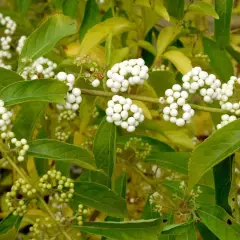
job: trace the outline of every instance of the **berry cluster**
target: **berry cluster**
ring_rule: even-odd
[[[16,30],[17,25],[16,22],[15,22],[8,16],[4,17],[0,12],[0,24],[6,27],[4,31],[4,34],[9,35],[13,35]]]
[[[191,94],[193,94],[200,90],[200,95],[203,96],[203,100],[207,103],[212,103],[214,99],[220,100],[221,96],[221,81],[217,79],[216,80],[216,76],[212,74],[208,75],[208,73],[204,71],[199,67],[195,67],[189,72],[185,75],[184,75],[182,79],[183,83],[183,88],[187,90]]]
[[[116,126],[121,126],[124,130],[125,128],[128,132],[132,132],[135,131],[136,126],[138,126],[140,122],[143,122],[144,118],[143,112],[142,109],[135,104],[133,104],[131,99],[129,98],[125,98],[121,96],[117,95],[112,96],[112,100],[108,101],[108,107],[106,110],[107,117],[107,121],[111,123],[114,122]]]
[[[1,46],[2,50],[6,51],[7,52],[6,50],[9,50],[11,47],[12,38],[9,36],[5,37],[2,37],[0,38],[1,42]]]
[[[25,139],[24,138],[19,141],[15,138],[14,137],[14,133],[12,133],[13,138],[11,139],[11,143],[15,145],[15,149],[18,154],[17,160],[20,162],[24,161],[24,156],[25,156],[28,149],[29,149],[29,145],[27,144],[27,140]]]
[[[199,54],[195,54],[194,57],[198,59],[200,59],[207,62],[210,62],[210,60],[208,56],[209,55],[206,55],[202,53],[197,53]]]
[[[0,67],[5,68],[11,70],[12,68],[12,66],[10,65],[5,64],[3,58],[4,60],[4,58],[9,60],[10,59],[12,58],[12,54],[10,52],[6,51],[0,50]]]
[[[35,222],[29,229],[29,230],[32,235],[34,237],[30,239],[33,240],[37,240],[39,236],[39,239],[42,239],[43,235],[45,240],[51,239],[53,238],[49,238],[45,235],[47,235],[46,227],[48,229],[52,228],[52,225],[49,218],[47,217],[42,220],[41,222],[40,218],[37,218]]]
[[[165,91],[166,99],[166,103],[170,106],[166,106],[163,110],[163,114],[164,112],[163,119],[166,121],[171,121],[169,122],[174,123],[178,126],[184,126],[186,122],[188,123],[193,115],[194,115],[194,111],[189,104],[186,104],[186,100],[188,99],[189,95],[187,91],[181,89],[183,88],[178,84],[173,84],[172,89],[168,89]]]
[[[159,66],[161,67],[154,67],[153,66],[152,71],[169,71],[170,69],[167,65],[163,64],[161,65]]]
[[[88,213],[88,210],[83,208],[85,207],[81,204],[78,205],[77,217],[78,225],[81,225],[79,226],[83,225],[84,215],[85,217]]]
[[[79,109],[79,104],[82,102],[81,91],[79,88],[73,88],[75,81],[75,76],[72,74],[67,74],[64,72],[59,72],[56,77],[56,79],[65,83],[69,86],[69,92],[68,92],[66,97],[66,101],[65,105],[63,105],[57,104],[58,111],[59,110],[64,110],[64,109],[76,111]]]
[[[4,101],[0,100],[0,129],[3,135],[1,136],[5,136],[5,134],[7,135],[9,130],[11,127],[11,119],[13,114],[12,111],[8,111],[6,107],[3,106],[5,105]]]
[[[69,137],[71,133],[71,131],[64,131],[63,127],[61,126],[57,126],[55,130],[55,134],[56,138],[60,141],[66,141]]]
[[[149,78],[148,72],[148,68],[145,64],[144,60],[140,58],[138,59],[134,59],[126,60],[120,63],[115,64],[107,73],[107,75],[108,79],[106,83],[107,87],[111,89],[112,92],[126,92],[128,89],[129,85],[142,84],[143,84],[145,80]]]
[[[17,53],[20,54],[24,45],[27,38],[26,36],[21,36],[19,40],[18,39],[18,43],[16,49]]]
[[[35,197],[36,191],[36,189],[34,188],[23,179],[21,178],[19,178],[12,187],[10,193],[9,191],[6,195],[6,202],[9,208],[9,211],[13,213],[13,215],[17,215],[22,216],[27,212],[27,206],[30,200]]]
[[[55,76],[54,69],[56,69],[57,65],[57,64],[44,57],[40,57],[31,64],[30,66],[26,66],[23,70],[22,74],[21,75],[23,78],[27,80],[28,79],[33,80],[41,78],[52,78]]]
[[[234,115],[229,116],[228,114],[225,114],[221,116],[221,120],[222,120],[220,124],[217,125],[217,129],[219,129],[231,122],[235,121],[236,119],[237,121],[237,117]]]
[[[61,203],[65,202],[69,202],[73,195],[74,191],[74,184],[72,180],[62,175],[60,171],[53,170],[49,170],[45,176],[44,174],[40,180],[39,186],[43,192],[49,194],[49,193],[54,196],[57,201]]]
[[[239,115],[240,115],[240,102],[238,101],[236,102],[233,98],[235,91],[234,93],[234,88],[238,86],[240,82],[240,78],[235,78],[237,77],[232,76],[228,82],[222,84],[221,98],[220,101],[221,109],[226,110],[234,114]]]
[[[152,147],[149,143],[143,142],[141,138],[135,137],[131,137],[125,144],[123,148],[117,148],[117,152],[120,154],[125,154],[126,152],[127,151],[132,150],[130,151],[134,151],[135,158],[139,161],[143,161],[151,152],[152,151]]]
[[[12,68],[11,65],[8,65],[4,63],[4,59],[11,59],[12,55],[9,51],[11,47],[12,39],[13,38],[8,35],[13,35],[16,30],[17,24],[8,16],[4,17],[0,12],[0,24],[5,27],[4,32],[4,34],[7,36],[2,36],[0,39],[1,40],[0,43],[1,47],[0,52],[0,67],[7,68],[5,69],[10,69]]]
[[[58,119],[59,122],[63,120],[71,121],[72,120],[77,116],[76,112],[72,110],[66,110],[64,111],[63,111],[59,114]]]

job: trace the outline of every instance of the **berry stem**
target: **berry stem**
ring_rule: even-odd
[[[48,206],[45,201],[39,193],[38,192],[37,196],[39,200],[42,204],[45,209],[48,213],[59,230],[68,240],[72,240],[71,238],[63,228],[55,221],[54,214],[53,214]],[[19,168],[9,156],[6,156],[6,158],[9,162],[13,169],[15,169],[18,174],[27,182],[30,183],[29,179],[26,176],[25,172]]]
[[[111,97],[115,95],[116,95],[116,93],[108,92],[97,90],[85,89],[81,89],[82,94],[89,95],[99,96],[104,97]],[[132,98],[130,99],[146,102],[152,103],[159,104],[159,99],[145,96],[136,95],[128,94],[124,94],[123,92],[122,96]],[[230,112],[228,111],[217,108],[214,108],[210,107],[202,106],[194,104],[190,104],[193,109],[201,111],[216,113],[225,114]]]

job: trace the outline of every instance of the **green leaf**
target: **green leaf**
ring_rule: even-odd
[[[200,217],[202,222],[221,240],[238,240],[240,237],[240,225],[229,215],[222,208],[218,206],[202,206],[201,208],[197,210],[197,212]]]
[[[80,203],[105,213],[110,216],[123,218],[128,216],[127,212],[126,201],[110,189],[108,187],[101,185],[97,183],[90,182],[86,182],[80,181],[82,182],[76,182],[75,185],[75,192],[73,197],[73,201],[76,202]]]
[[[21,223],[22,217],[18,216],[15,216],[11,214],[10,214],[4,218],[0,223],[0,235],[5,234],[12,228],[14,227],[18,230]]]
[[[103,42],[107,39],[108,35],[112,33],[113,36],[117,35],[122,33],[133,29],[136,27],[135,24],[122,17],[114,17],[106,20],[105,21],[95,25],[95,26],[88,30],[88,31],[85,35],[81,43],[80,48],[79,56],[83,56],[88,54],[91,49],[95,46]]]
[[[204,37],[203,40],[204,52],[209,56],[210,60],[210,64],[213,69],[215,72],[221,79],[222,80],[226,82],[227,81],[231,78],[230,77],[234,75],[234,72],[231,60],[229,56],[226,51],[227,50],[220,49],[216,42],[206,37]]]
[[[175,237],[175,240],[197,240],[197,233],[195,227],[195,226],[196,225],[192,224],[191,225],[185,228],[184,229],[184,233]]]
[[[232,212],[231,208],[229,204],[229,195],[231,187],[232,179],[232,168],[233,160],[234,156],[232,155],[225,159],[213,168],[214,179],[216,195],[216,204],[223,208],[224,210],[230,214],[232,214]]]
[[[20,104],[20,103],[37,101],[57,103],[64,103],[64,97],[67,92],[68,88],[67,87],[64,83],[54,80],[40,79],[42,80],[27,81],[23,81],[14,83],[4,88],[0,91],[0,98],[4,101],[7,106],[11,105]]]
[[[229,44],[230,36],[231,19],[232,13],[233,4],[233,0],[223,0],[219,1],[215,1],[215,9],[219,17],[219,19],[215,19],[214,35],[218,46],[222,49],[223,49]]]
[[[108,123],[105,118],[99,126],[94,141],[93,148],[93,152],[96,160],[96,164],[98,168],[103,170],[109,178],[109,180],[111,180],[113,172],[115,163],[116,141],[116,125],[114,124]],[[111,181],[108,184],[109,187],[111,185]]]
[[[159,235],[161,231],[161,220],[159,219],[154,219],[152,220],[144,220],[129,222],[90,222],[86,223],[85,222],[83,226],[76,226],[79,230],[93,234],[103,236],[117,240],[137,240],[135,239],[142,240],[157,240],[158,233]]]
[[[149,76],[149,80],[148,80],[151,85],[152,86],[159,97],[162,96],[164,96],[165,92],[165,90],[172,87],[172,85],[176,83],[175,78],[173,73],[169,71],[152,71],[154,72],[150,72]]]
[[[90,29],[100,22],[101,22],[101,15],[99,7],[96,1],[97,0],[88,0],[86,4],[84,16],[80,29],[79,34],[79,39],[82,40],[89,29]]]
[[[204,224],[200,222],[198,222],[197,221],[196,226],[200,233],[203,240],[210,240],[208,239],[215,240],[219,240]]]
[[[95,162],[93,157],[91,153],[85,149],[78,146],[77,146],[54,140],[46,139],[39,139],[29,142],[29,147],[28,154],[35,157],[40,158],[45,158],[52,159],[57,161],[61,161],[68,162],[87,169],[96,170],[95,166]]]
[[[200,204],[211,205],[215,205],[215,190],[211,187],[210,187],[206,185],[200,184],[195,187],[195,191],[196,191],[198,186],[199,186],[202,192],[196,199],[196,203]]]
[[[181,28],[177,26],[170,26],[172,27],[167,27],[161,30],[158,36],[157,43],[157,58],[163,54],[167,48],[176,38],[180,33],[181,32]]]
[[[16,5],[18,10],[21,15],[25,15],[27,12],[30,6],[32,1],[30,0],[16,0]]]
[[[168,225],[163,228],[162,234],[172,235],[179,236],[186,234],[187,230],[193,226],[193,224],[191,220],[190,222],[186,222],[174,224]],[[184,238],[187,239],[189,238]]]
[[[218,15],[211,4],[204,2],[197,2],[193,4],[191,4],[188,8],[188,12],[191,12],[203,14],[209,16],[211,16],[217,19],[219,19],[219,16]]]
[[[49,167],[49,161],[48,159],[44,159],[34,158],[34,160],[35,166],[39,176],[42,176],[43,175],[48,171]],[[46,124],[41,128],[40,128],[38,133],[37,135],[37,139],[39,139],[48,138],[47,130],[46,129],[46,125],[48,124]]]
[[[188,167],[188,160],[190,157],[190,153],[188,152],[158,152],[160,153],[155,153],[151,154],[146,157],[145,162],[149,162],[153,164],[159,165],[161,167],[170,169],[187,175],[188,171],[187,169]]]
[[[5,87],[11,84],[25,80],[20,76],[20,75],[13,71],[0,67],[0,74],[1,78],[0,85],[0,90]]]
[[[65,0],[63,3],[62,9],[64,14],[68,16],[71,16],[72,18],[76,18],[77,13],[78,9],[79,0]]]
[[[202,176],[216,165],[226,158],[232,154],[240,148],[240,140],[239,135],[240,123],[240,119],[233,122],[222,128],[213,134],[208,138],[194,150],[190,159],[189,164],[189,180],[188,185],[191,190],[194,186],[194,185],[198,183]]]
[[[177,19],[177,20],[181,20],[184,16],[184,9],[185,1],[183,0],[174,0],[174,3],[168,0],[164,0],[164,3],[170,16],[171,16]]]
[[[139,40],[138,42],[138,46],[146,50],[151,53],[155,56],[157,55],[156,49],[154,47],[151,43],[143,40]]]
[[[124,199],[126,198],[126,189],[127,181],[127,177],[126,173],[124,173],[118,177],[115,181],[115,185],[114,189],[116,193]]]
[[[164,53],[163,57],[167,59],[172,62],[179,71],[183,74],[185,74],[191,70],[192,68],[191,60],[181,52],[180,51],[172,50],[165,53]]]
[[[34,60],[42,56],[50,51],[55,45],[58,41],[67,36],[75,34],[77,30],[77,26],[75,21],[71,18],[60,14],[57,14],[52,16],[38,28],[29,36],[25,43],[20,56],[19,63],[19,71],[24,67],[25,63],[22,59],[30,59]]]
[[[22,105],[20,110],[17,114],[14,122],[13,129],[14,132],[17,138],[22,138],[31,139],[35,128],[37,123],[39,119],[43,114],[45,109],[46,109],[47,104],[43,102],[27,102]]]
[[[240,52],[237,51],[237,49],[236,51],[232,45],[228,45],[226,48],[227,52],[232,56],[230,57],[234,58],[239,64],[240,60]]]
[[[103,185],[108,187],[110,182],[108,177],[104,174],[101,172],[93,171],[85,169],[83,173],[82,173],[80,177],[80,181],[84,181],[96,183]]]

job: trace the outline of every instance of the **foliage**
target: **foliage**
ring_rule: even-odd
[[[239,80],[239,75],[240,43],[239,26],[232,19],[239,18],[240,2],[231,0],[154,0],[8,0],[2,0],[0,11],[0,77],[0,208],[0,239],[74,239],[151,240],[210,239],[231,240],[240,239],[240,142],[239,138],[240,120]]]

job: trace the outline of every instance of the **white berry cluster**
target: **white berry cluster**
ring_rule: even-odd
[[[12,38],[9,36],[5,36],[7,37],[2,37],[0,38],[1,44],[1,46],[2,50],[7,52],[7,49],[8,51],[11,47]]]
[[[81,225],[79,226],[83,225],[84,215],[85,217],[88,213],[88,210],[83,208],[85,207],[81,204],[79,204],[78,207],[77,215],[77,219],[78,225]]]
[[[221,81],[217,79],[215,75],[211,74],[210,75],[199,67],[195,67],[185,75],[182,78],[183,83],[181,87],[179,84],[173,85],[172,89],[168,89],[165,91],[166,99],[166,103],[170,105],[166,107],[163,110],[164,115],[163,116],[164,120],[174,123],[178,126],[183,126],[188,123],[194,114],[194,111],[189,104],[185,103],[191,94],[199,93],[203,98],[206,103],[211,103],[215,100],[221,100],[222,94]],[[179,106],[182,107],[179,112]],[[180,112],[181,116],[178,117]]]
[[[135,104],[133,104],[131,99],[129,98],[125,98],[121,96],[117,95],[112,96],[112,100],[108,101],[108,108],[106,109],[107,121],[111,123],[114,122],[116,126],[121,126],[124,130],[125,128],[128,132],[132,132],[136,130],[135,129],[139,124],[140,123],[144,121],[144,117],[142,109]]]
[[[168,106],[164,107],[163,112],[163,119],[166,121],[171,121],[169,122],[174,123],[178,126],[184,126],[186,122],[187,124],[191,119],[194,114],[194,111],[189,104],[186,103],[187,98],[188,100],[189,95],[187,91],[181,89],[183,88],[178,84],[173,84],[172,89],[168,89],[165,91],[166,101],[166,102]]]
[[[8,65],[4,63],[4,59],[7,59],[8,60],[12,58],[12,54],[8,51],[6,51],[0,50],[0,67],[5,68],[11,70],[12,68],[12,66],[10,65]]]
[[[25,156],[28,149],[29,149],[29,145],[27,144],[27,140],[25,139],[24,138],[18,141],[17,139],[13,137],[11,140],[11,143],[14,144],[15,148],[15,152],[16,151],[18,155],[17,160],[20,162],[24,161],[25,158],[23,157]],[[14,136],[14,133],[12,133],[12,136]]]
[[[231,122],[235,121],[236,119],[237,121],[237,117],[235,115],[231,115],[231,116],[227,114],[225,114],[221,116],[221,123],[217,125],[217,129],[219,129]]]
[[[59,110],[65,110],[63,109],[77,111],[79,108],[81,101],[82,103],[81,90],[78,88],[73,88],[75,81],[75,76],[72,74],[68,74],[64,72],[59,72],[56,77],[56,79],[65,83],[69,88],[69,90],[65,98],[66,100],[66,101],[65,105],[63,105],[57,104],[58,111]]]
[[[61,203],[65,202],[69,202],[73,195],[74,191],[74,184],[72,180],[62,175],[60,171],[53,170],[49,170],[45,176],[44,174],[40,180],[39,186],[44,193],[50,193],[54,196],[57,201]]]
[[[21,178],[19,178],[12,187],[10,193],[9,191],[6,195],[6,202],[10,212],[12,212],[16,217],[16,215],[23,216],[27,211],[27,206],[30,200],[35,197],[36,192],[37,192],[35,188],[34,188],[23,179]]]
[[[49,239],[49,240],[52,238],[48,238],[46,235],[48,233],[48,229],[47,231],[46,228],[49,229],[53,227],[51,223],[49,218],[47,217],[41,220],[40,218],[38,218],[36,219],[34,224],[29,228],[30,233],[32,234],[33,238],[29,239],[31,240],[35,240],[39,238],[36,237],[40,237],[40,239],[42,235],[44,235],[44,239],[48,240]],[[44,234],[41,233],[44,232]]]
[[[20,54],[24,45],[27,38],[26,36],[21,36],[19,40],[18,39],[18,43],[16,49],[17,53]]]
[[[142,84],[143,84],[145,80],[149,78],[148,72],[148,68],[145,64],[144,60],[140,58],[138,59],[134,59],[126,60],[120,63],[115,64],[107,73],[107,75],[108,79],[106,83],[107,87],[111,89],[112,92],[126,92],[128,89],[129,85]]]
[[[4,34],[9,35],[13,35],[15,33],[17,25],[15,21],[14,21],[8,16],[4,17],[3,14],[0,13],[0,24],[4,26],[5,26]]]
[[[202,96],[204,101],[207,103],[212,103],[214,99],[215,100],[220,100],[221,94],[221,81],[217,79],[215,75],[211,74],[210,75],[199,67],[195,67],[189,72],[185,75],[184,75],[182,79],[183,83],[182,87],[190,93],[191,94],[193,94],[200,90],[200,95]]]
[[[1,136],[2,138],[6,138],[8,135],[8,133],[11,127],[12,127],[11,122],[12,117],[13,115],[12,111],[8,111],[6,107],[3,106],[5,105],[4,101],[0,100],[0,131],[2,132]],[[11,137],[10,135],[9,137]]]
[[[234,89],[239,86],[240,82],[240,78],[239,78],[232,76],[228,82],[227,83],[223,83],[222,86],[221,98],[219,104],[220,102],[221,109],[226,110],[236,115],[240,115],[240,101],[237,101],[231,97],[235,96],[234,95]]]
[[[2,36],[0,39],[0,47],[1,45],[0,54],[0,67],[6,68],[7,69],[11,69],[12,67],[11,65],[5,64],[4,59],[10,59],[12,58],[12,54],[9,52],[11,47],[12,39],[12,37],[8,35],[13,35],[16,29],[17,25],[9,16],[4,17],[0,12],[0,26],[1,24],[4,28],[5,26],[4,32],[5,36]]]
[[[41,57],[36,60],[29,66],[26,66],[21,74],[21,76],[25,79],[33,80],[41,78],[53,78],[55,75],[54,71],[57,67],[57,64],[46,58],[42,57]]]

